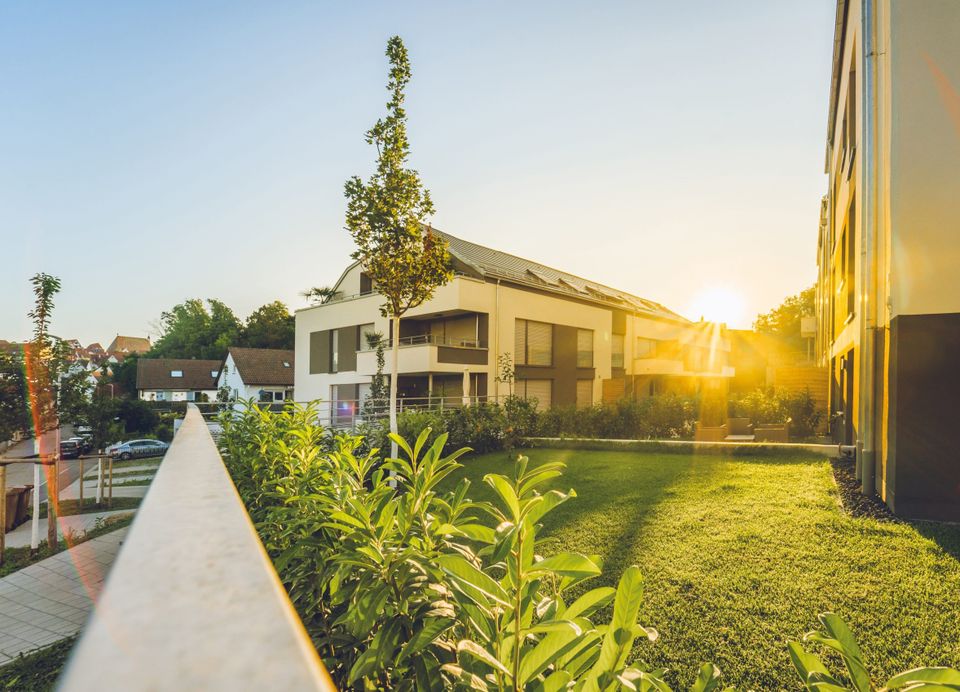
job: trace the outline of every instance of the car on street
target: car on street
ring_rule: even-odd
[[[75,437],[68,438],[65,442],[76,442],[79,447],[80,447],[81,453],[86,454],[91,450],[91,444],[89,438],[84,437],[80,436],[73,436]]]
[[[157,440],[147,439],[142,439],[138,440],[131,440],[117,445],[112,448],[110,453],[112,457],[123,461],[135,458],[158,456],[162,456],[169,447],[168,443]]]
[[[74,459],[79,457],[82,453],[82,449],[79,443],[74,440],[62,440],[59,446],[60,458],[65,459]]]

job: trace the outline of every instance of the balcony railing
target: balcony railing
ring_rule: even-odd
[[[62,690],[224,690],[255,689],[336,690],[291,604],[243,506],[197,406],[190,406],[116,559],[96,607],[59,683]]]
[[[481,349],[487,348],[487,344],[477,339],[471,339],[455,337],[446,337],[430,334],[416,335],[401,337],[398,342],[401,348],[420,345],[451,346],[451,347]],[[367,343],[361,345],[360,352],[373,351],[376,347],[371,348]],[[384,339],[383,342],[384,348],[388,350],[392,347],[392,340]]]

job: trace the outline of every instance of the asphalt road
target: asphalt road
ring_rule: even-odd
[[[30,463],[17,464],[7,464],[7,487],[20,486],[34,483],[34,464]],[[64,489],[79,477],[80,469],[79,460],[71,459],[60,461],[59,488]],[[27,439],[22,441],[3,452],[3,457],[17,457],[24,458],[34,455],[34,439]],[[44,449],[52,450],[56,448],[56,431],[49,431],[43,435],[42,445]],[[41,468],[40,498],[41,502],[47,500],[46,474],[49,469]],[[73,436],[73,430],[71,426],[62,426],[61,431],[61,438],[66,439]],[[88,466],[96,462],[86,461]]]

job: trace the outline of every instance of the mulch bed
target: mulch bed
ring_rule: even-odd
[[[871,518],[882,521],[897,523],[901,522],[878,497],[868,497],[860,492],[860,481],[855,477],[853,461],[833,459],[831,463],[841,502],[843,509],[852,516],[862,518]]]

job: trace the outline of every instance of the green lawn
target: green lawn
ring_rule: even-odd
[[[14,690],[18,692],[43,692],[54,689],[59,675],[75,642],[75,637],[70,637],[33,653],[19,657],[0,668],[0,690]]]
[[[533,464],[555,459],[567,463],[567,472],[553,487],[576,490],[578,496],[545,517],[543,555],[563,549],[604,556],[604,582],[613,584],[628,565],[638,563],[645,576],[645,605],[640,622],[661,632],[659,642],[641,644],[634,653],[653,666],[671,669],[670,681],[688,686],[699,662],[712,661],[720,667],[725,682],[742,688],[773,689],[795,686],[797,682],[786,652],[786,643],[817,627],[816,614],[831,610],[844,617],[859,639],[871,671],[880,683],[890,674],[921,665],[960,665],[960,526],[891,523],[850,517],[841,510],[829,462],[810,455],[767,459],[545,449],[526,451]],[[471,498],[493,499],[481,477],[488,472],[511,474],[513,463],[504,453],[465,457],[465,475],[472,479]]]

